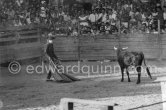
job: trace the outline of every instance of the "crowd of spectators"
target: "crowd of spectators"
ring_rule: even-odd
[[[58,7],[52,6],[45,0],[32,0],[29,3],[24,0],[5,0],[0,2],[0,25],[9,25],[20,26],[32,24],[38,24],[43,23],[49,25],[49,30],[57,34],[66,34],[70,35],[87,34],[91,34],[95,35],[100,34],[113,34],[118,32],[125,33],[137,31],[150,33],[151,32],[158,32],[158,22],[160,22],[160,26],[161,32],[166,32],[166,6],[161,7],[159,0],[155,0],[151,2],[144,3],[139,0],[96,0],[96,3],[93,3],[91,9],[78,8],[74,8],[74,4],[70,9],[62,6],[63,7]]]
[[[21,26],[28,25],[33,23],[35,24],[43,22],[48,22],[43,20],[46,20],[43,18],[49,17],[45,15],[48,10],[48,6],[46,2],[47,1],[41,0],[43,1],[37,0],[32,0],[29,2],[28,2],[24,0],[4,0],[0,1],[0,24],[4,26]]]

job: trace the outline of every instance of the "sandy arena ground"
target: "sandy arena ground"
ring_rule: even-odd
[[[116,110],[162,110],[162,106],[161,89],[160,83],[155,81],[157,77],[166,75],[166,68],[165,70],[166,65],[165,61],[160,62],[158,61],[148,61],[147,64],[150,65],[154,65],[160,69],[152,72],[153,77],[152,81],[146,74],[147,73],[142,73],[142,82],[138,85],[136,84],[137,76],[132,71],[131,80],[133,82],[127,82],[127,78],[125,78],[125,82],[120,82],[121,75],[117,72],[110,74],[108,73],[109,76],[105,77],[87,78],[87,76],[98,75],[103,75],[102,73],[96,74],[87,74],[83,73],[75,74],[71,74],[83,79],[79,82],[67,83],[45,82],[47,73],[39,74],[35,73],[29,74],[26,71],[27,64],[23,66],[19,74],[11,74],[6,67],[0,67],[0,99],[3,103],[3,107],[0,110],[18,110],[16,109],[23,110],[58,110],[59,103],[61,98],[79,98],[83,99],[96,100],[104,102],[110,103],[110,105],[115,105]],[[97,110],[101,107],[89,105],[75,104],[76,110]],[[97,62],[85,62],[80,64],[81,66],[85,65],[101,65],[101,63]],[[76,65],[78,62],[64,62],[63,65]],[[117,65],[117,62],[108,62],[103,64],[102,65]],[[37,66],[37,64],[33,64],[33,66]]]

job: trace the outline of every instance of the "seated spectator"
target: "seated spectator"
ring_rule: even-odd
[[[101,19],[103,20],[100,20],[104,23],[106,23],[107,18],[107,14],[105,10],[106,9],[102,9],[102,15],[101,13],[102,17]]]
[[[107,13],[106,18],[107,19],[103,22],[106,23],[110,24],[111,20],[109,19],[109,15]]]
[[[130,22],[131,26],[131,27],[138,24],[136,22],[135,16],[131,16]]]
[[[135,17],[137,24],[137,28],[140,32],[142,25],[141,27],[142,23],[142,17],[141,13],[139,9],[136,9],[135,16]]]
[[[90,15],[89,14],[89,19],[92,25],[95,24],[95,23],[97,19],[95,15],[95,11],[94,9]]]
[[[88,20],[88,16],[83,13],[79,16],[80,25],[83,26],[88,26],[89,25],[87,21]]]
[[[34,23],[39,24],[40,22],[39,14],[37,13],[36,12]]]
[[[26,24],[25,15],[23,12],[21,14],[20,12],[19,18],[22,24],[25,25]]]
[[[103,21],[100,27],[100,33],[105,33],[105,23]]]
[[[78,32],[76,28],[74,28],[71,35],[74,36],[78,36]]]
[[[143,12],[142,15],[142,24],[146,27],[148,26],[148,22],[147,19],[148,21],[148,16],[146,12]]]
[[[66,22],[71,20],[71,19],[68,12],[67,13],[63,15],[65,23]]]
[[[32,23],[31,20],[30,12],[27,12],[26,15],[26,22],[28,25]]]
[[[166,6],[164,6],[164,10],[163,14],[164,20],[164,26],[166,32]]]
[[[121,17],[122,21],[122,25],[127,29],[129,26],[129,22],[130,18],[129,13],[127,10],[123,10],[122,13],[122,19]]]
[[[16,16],[14,22],[14,26],[22,26],[21,21],[20,23],[19,17]]]
[[[58,13],[58,17],[62,16],[66,15],[65,14],[62,9],[63,8],[60,8]]]
[[[151,31],[155,32],[156,30],[157,32],[158,24],[158,19],[157,18],[158,14],[155,8],[154,10],[153,8],[152,13],[152,18],[149,24],[150,24],[150,27]]]
[[[111,27],[108,21],[105,26],[105,30],[106,34],[112,33],[111,32]]]
[[[102,18],[105,12],[105,10],[103,9],[99,9],[97,15],[98,13],[97,22],[102,22]]]
[[[47,16],[46,13],[46,8],[45,7],[41,7],[40,13],[40,17],[42,22],[45,22]]]
[[[0,20],[1,24],[5,24],[9,25],[13,23],[13,21],[15,26],[20,26],[33,23],[37,24],[39,23],[43,23],[51,25],[51,24],[55,25],[58,20],[59,24],[58,28],[60,33],[62,32],[69,33],[73,33],[69,31],[78,31],[77,27],[79,23],[77,23],[79,18],[81,28],[86,31],[84,32],[89,32],[89,30],[94,34],[98,33],[99,31],[108,33],[109,28],[110,29],[110,33],[113,33],[120,29],[125,32],[128,32],[125,30],[130,30],[129,28],[147,31],[151,30],[156,31],[158,30],[158,20],[160,20],[161,28],[163,32],[166,27],[164,24],[166,24],[166,11],[162,10],[161,8],[161,4],[157,3],[152,3],[153,1],[149,3],[143,3],[139,0],[133,0],[135,1],[127,0],[112,0],[114,1],[102,0],[96,1],[92,6],[93,11],[90,13],[81,8],[80,10],[79,7],[71,6],[71,13],[64,5],[65,9],[61,7],[57,10],[51,3],[49,7],[46,0],[32,0],[29,4],[25,2],[27,1],[21,0],[3,0],[0,5],[1,5],[0,10]],[[80,14],[81,10],[82,10],[87,13]],[[154,9],[158,6],[157,10]],[[121,20],[121,25],[120,23]]]
[[[78,21],[76,17],[72,17],[71,21],[72,25],[72,27],[76,26],[78,23]]]
[[[163,11],[161,7],[157,7],[158,16],[158,20],[160,20],[160,28],[163,33],[164,30],[164,22]]]

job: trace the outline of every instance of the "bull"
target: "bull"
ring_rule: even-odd
[[[126,72],[128,77],[128,82],[131,82],[129,75],[128,69],[130,66],[134,66],[135,67],[138,74],[137,83],[138,85],[141,81],[140,77],[141,77],[142,62],[144,62],[144,64],[146,67],[146,70],[148,75],[152,80],[152,77],[148,67],[146,65],[145,59],[143,52],[131,52],[127,51],[128,47],[124,48],[118,47],[119,48],[114,47],[114,51],[115,49],[117,53],[117,59],[120,66],[122,76],[121,81],[122,83],[124,80],[124,71],[126,68]]]

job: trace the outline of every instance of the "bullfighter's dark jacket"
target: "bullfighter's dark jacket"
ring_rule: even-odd
[[[52,60],[53,61],[57,60],[59,58],[55,55],[54,50],[53,43],[49,43],[47,44],[46,53]]]

